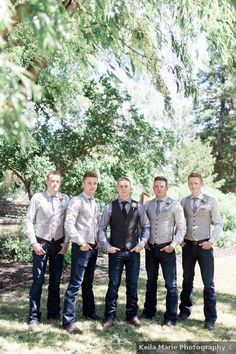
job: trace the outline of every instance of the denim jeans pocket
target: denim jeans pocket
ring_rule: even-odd
[[[89,259],[89,257],[91,253],[90,251],[84,251],[78,250],[78,262],[80,265],[87,266]]]

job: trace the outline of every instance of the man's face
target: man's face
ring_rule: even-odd
[[[188,186],[193,196],[197,196],[201,193],[201,189],[203,184],[200,178],[196,177],[190,177],[188,181]]]
[[[165,197],[167,193],[167,191],[168,189],[165,181],[163,181],[157,180],[159,181],[155,181],[154,184],[153,188],[157,199],[161,199]]]
[[[83,182],[82,186],[85,193],[87,195],[90,197],[92,197],[96,191],[97,189],[98,182],[98,178],[94,177],[86,177],[84,181]]]
[[[49,193],[49,194],[54,195],[57,193],[60,187],[61,183],[61,176],[52,174],[50,175],[49,175],[46,181],[47,189]]]
[[[125,180],[123,180],[119,182],[116,189],[118,193],[120,198],[124,200],[128,200],[130,196],[132,190],[130,182]]]

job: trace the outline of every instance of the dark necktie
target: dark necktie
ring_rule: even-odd
[[[157,216],[160,212],[160,208],[161,200],[157,200],[156,211]]]
[[[127,201],[123,201],[122,203],[121,201],[122,207],[122,213],[126,219],[127,216],[127,212],[125,207],[128,202]]]
[[[193,213],[195,214],[197,210],[198,206],[197,208],[197,202],[198,198],[193,198]]]

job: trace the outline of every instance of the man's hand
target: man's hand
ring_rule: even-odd
[[[112,253],[113,254],[117,252],[118,251],[120,251],[120,249],[116,247],[111,246],[111,248],[110,246],[107,250],[108,253]]]
[[[186,244],[183,240],[180,244],[181,247],[184,247]]]
[[[93,248],[89,245],[89,244],[85,242],[86,243],[84,243],[80,246],[80,250],[83,251],[87,251]]]
[[[206,242],[202,242],[202,243],[198,245],[202,247],[202,249],[208,250],[206,249],[211,249],[213,245],[213,243],[209,241],[204,241]]]
[[[34,243],[32,246],[33,249],[36,254],[37,255],[42,256],[40,255],[45,255],[46,253],[42,246],[40,246],[42,245],[38,243]]]
[[[150,248],[148,244],[149,243],[147,243],[144,248],[148,250],[150,250]]]
[[[63,255],[65,254],[68,248],[68,243],[66,242],[62,243],[61,246],[62,248],[60,252],[58,252],[58,254]]]
[[[130,252],[134,252],[139,253],[141,252],[143,248],[141,246],[137,245],[132,249],[131,248]]]
[[[160,249],[160,251],[163,251],[167,253],[172,253],[174,251],[174,247],[173,247],[169,245],[167,246],[166,246]]]

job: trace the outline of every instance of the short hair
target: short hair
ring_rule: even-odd
[[[61,172],[58,170],[54,170],[50,171],[47,175],[47,180],[48,180],[50,175],[55,175],[60,176],[61,179],[62,177]]]
[[[191,177],[199,178],[201,181],[202,182],[203,182],[203,178],[201,174],[196,172],[191,172],[193,173],[190,173],[188,177],[188,182]]]
[[[156,176],[154,179],[154,183],[153,181],[154,185],[156,181],[164,181],[166,185],[167,188],[168,186],[168,179],[166,177],[162,176]]]
[[[130,179],[124,176],[122,176],[118,179],[117,183],[117,187],[118,185],[121,181],[126,181],[130,183],[131,186],[131,182]]]
[[[94,171],[88,171],[84,173],[82,181],[84,182],[84,181],[87,177],[91,177],[99,179],[98,178],[98,176],[96,172]]]

